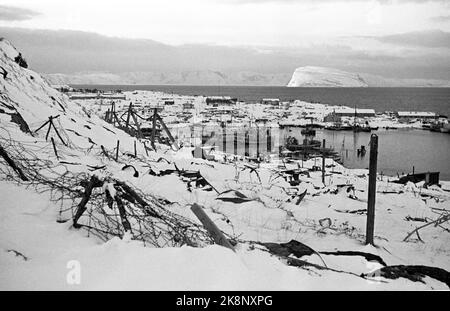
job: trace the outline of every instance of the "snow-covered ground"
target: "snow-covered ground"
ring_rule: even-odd
[[[386,265],[423,265],[450,270],[450,240],[448,222],[423,228],[419,233],[403,241],[410,231],[424,224],[421,220],[431,222],[450,210],[450,183],[425,188],[422,184],[397,185],[385,178],[378,180],[375,227],[375,247],[364,245],[367,198],[368,170],[349,170],[328,159],[325,183],[321,182],[321,172],[311,171],[315,160],[288,164],[274,161],[256,166],[240,161],[229,161],[219,152],[213,153],[215,162],[194,158],[189,147],[177,151],[161,144],[156,150],[145,151],[142,142],[105,122],[92,111],[52,89],[37,73],[18,66],[13,60],[18,52],[4,39],[0,44],[0,66],[8,72],[6,79],[0,76],[0,145],[25,173],[37,178],[30,181],[20,181],[17,173],[0,156],[0,289],[38,290],[51,289],[74,290],[87,289],[118,290],[122,289],[169,290],[401,290],[448,289],[446,284],[428,276],[421,277],[415,282],[406,278],[389,279],[379,275],[361,277]],[[168,221],[176,220],[198,230],[199,236],[206,234],[190,208],[193,202],[203,206],[206,213],[234,244],[235,252],[204,240],[191,240],[197,247],[190,246],[149,217],[143,230],[132,216],[137,204],[127,203],[125,210],[130,219],[132,230],[125,232],[121,226],[106,242],[87,226],[101,225],[104,218],[87,217],[97,215],[108,216],[106,191],[113,197],[124,188],[116,187],[118,182],[124,183],[148,200],[150,206]],[[75,179],[86,183],[94,175],[104,184],[91,192],[100,200],[87,206],[86,215],[79,219],[85,227],[75,229],[72,219],[83,194],[83,186],[69,183]],[[284,243],[295,240],[313,248],[317,252],[302,256],[273,254],[265,243]],[[138,234],[146,231],[153,236],[170,238],[167,247],[157,247]],[[288,169],[299,169],[304,172],[297,187],[289,183]],[[199,173],[208,185],[197,185],[188,181],[187,173]],[[72,200],[66,196],[61,201],[55,192],[45,191],[58,186],[76,197]],[[286,264],[290,259],[299,259],[322,267],[308,265],[297,267]],[[36,132],[50,117],[57,116],[46,140],[48,125]],[[10,120],[17,120],[19,114],[34,134]],[[381,257],[382,261],[364,258],[363,253]],[[114,158],[117,139],[120,143],[118,162]],[[54,139],[59,159],[55,154],[50,138]],[[297,204],[298,196],[306,190],[306,196]],[[340,254],[336,251],[356,252],[360,255]],[[131,156],[136,141],[137,157]],[[227,194],[236,200],[222,200]],[[60,184],[42,184],[49,180]],[[115,203],[111,209],[117,215]]]

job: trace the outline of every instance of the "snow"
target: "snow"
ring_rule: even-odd
[[[357,74],[351,73],[331,68],[321,67],[307,66],[305,67],[300,67],[295,70],[287,86],[290,87],[366,87],[369,85]]]
[[[301,185],[293,187],[279,175],[278,162],[263,163],[252,171],[245,162],[227,163],[220,152],[213,152],[216,162],[192,158],[192,148],[182,148],[178,152],[162,145],[147,155],[140,140],[137,144],[138,158],[122,155],[133,150],[136,139],[102,120],[91,106],[72,101],[52,88],[37,73],[20,67],[4,55],[15,55],[10,45],[0,41],[0,65],[9,71],[7,80],[0,78],[1,95],[0,106],[6,113],[0,113],[0,144],[13,141],[26,150],[21,156],[27,157],[31,151],[60,170],[96,176],[105,182],[103,186],[113,197],[116,193],[112,179],[123,181],[142,192],[169,201],[164,207],[171,213],[185,217],[199,224],[189,207],[194,203],[202,205],[209,216],[224,233],[238,241],[235,252],[216,245],[195,248],[190,246],[157,248],[145,246],[129,233],[104,242],[86,230],[73,228],[70,211],[64,212],[70,203],[50,201],[49,193],[36,191],[31,185],[14,183],[10,178],[14,174],[0,158],[0,290],[7,290],[242,290],[405,290],[448,289],[447,285],[427,277],[422,284],[402,278],[396,280],[360,278],[359,274],[371,272],[380,266],[359,256],[320,255],[328,267],[343,272],[292,267],[251,241],[283,243],[295,239],[319,251],[354,251],[367,252],[380,256],[389,265],[406,264],[420,264],[434,266],[449,270],[450,236],[443,228],[431,226],[420,232],[423,243],[412,237],[411,241],[403,242],[404,237],[418,224],[405,220],[406,216],[436,218],[435,209],[450,209],[449,182],[442,182],[443,187],[424,188],[421,184],[398,185],[385,180],[378,183],[375,238],[377,247],[364,245],[366,214],[348,213],[366,208],[367,170],[349,170],[328,158],[325,165],[334,165],[333,170],[341,174],[328,174],[323,185],[320,172],[310,172],[310,177],[301,176]],[[45,139],[47,126],[33,136],[21,131],[8,114],[18,111],[34,131],[52,116],[60,115],[54,123],[67,143],[66,147],[53,132],[61,163],[53,154],[52,144]],[[199,172],[218,192],[193,187],[189,192],[186,180],[177,173],[159,176],[149,174],[150,169],[156,173],[175,169],[175,165],[181,170]],[[240,204],[218,200],[219,194],[230,189],[236,198],[240,192],[249,199]],[[120,156],[117,162],[102,155],[101,145],[113,153],[118,139],[120,143]],[[80,284],[71,284],[68,279],[78,262],[80,266]],[[133,92],[133,100],[145,101],[155,94],[151,92]],[[305,190],[307,194],[300,204],[287,200]],[[316,254],[300,258],[321,265],[322,261]],[[345,185],[354,185],[356,198],[350,198]],[[133,178],[134,170],[122,170],[125,165],[132,165],[140,174]],[[302,163],[305,169],[314,166],[314,159]],[[298,163],[286,164],[287,169],[298,169]],[[304,109],[314,105],[301,102]],[[175,101],[182,102],[187,98],[180,97]],[[92,172],[93,167],[106,167]],[[197,103],[202,99],[189,98]],[[397,195],[384,192],[403,192]]]

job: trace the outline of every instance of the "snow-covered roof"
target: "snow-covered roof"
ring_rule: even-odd
[[[262,101],[265,102],[272,102],[281,101],[277,98],[263,98]]]
[[[436,115],[436,113],[432,112],[426,112],[408,111],[399,111],[398,114],[399,117],[435,117]]]
[[[206,98],[210,99],[215,100],[229,100],[233,99],[229,96],[209,96]]]
[[[343,107],[341,108],[333,110],[336,112],[334,113],[341,114],[343,113],[348,114],[355,114],[355,110],[356,110],[356,114],[375,114],[375,110],[373,109],[364,109],[358,108],[356,109],[348,107]]]

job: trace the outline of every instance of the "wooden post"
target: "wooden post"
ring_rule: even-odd
[[[236,130],[235,129],[234,136],[234,142],[233,140],[234,146],[234,155],[237,155],[237,151],[238,139],[238,134]]]
[[[256,139],[256,155],[257,159],[259,157],[260,149],[260,137],[259,128],[257,125],[256,130],[257,128]]]
[[[135,113],[133,111],[132,116],[133,120],[135,124],[137,132],[135,134],[136,137],[141,138],[142,136],[142,134],[138,120]]]
[[[322,182],[325,186],[325,146],[326,142],[324,138],[323,140],[323,144],[322,157]]]
[[[148,157],[148,151],[145,140],[143,143],[146,154]]]
[[[176,143],[176,142],[170,131],[167,127],[165,123],[159,114],[156,114],[157,117],[159,121],[169,138],[173,146],[175,146],[176,151],[177,150],[179,149],[177,144]]]
[[[271,153],[272,149],[272,143],[271,134],[271,130],[269,127],[266,131],[267,148],[267,152]]]
[[[48,138],[50,131],[52,127],[52,122],[53,118],[51,115],[49,118],[49,125],[46,135],[45,139],[46,139],[47,142]]]
[[[111,124],[112,122],[115,127],[115,121],[114,117],[115,113],[115,105],[113,101],[111,104],[110,112],[111,110],[110,117],[111,115],[110,122]]]
[[[368,197],[367,214],[366,239],[366,244],[374,245],[374,225],[375,209],[376,187],[377,164],[378,146],[378,137],[375,133],[371,135],[370,146],[369,173]]]
[[[136,140],[135,141],[134,139],[134,156],[136,159],[137,155]]]
[[[244,143],[245,147],[244,146],[245,151],[244,152],[244,156],[250,156],[249,145],[249,133],[247,130],[245,133],[245,139]]]
[[[125,127],[128,128],[130,120],[130,118],[132,111],[132,104],[131,101],[128,109],[128,113],[127,116],[126,123]]]
[[[25,181],[29,181],[29,180],[25,175],[23,172],[15,163],[9,156],[6,151],[1,145],[0,147],[0,156],[6,161],[8,165],[12,167],[14,171],[18,174],[21,179],[21,180]]]
[[[207,215],[203,210],[203,208],[199,205],[194,203],[191,208],[192,211],[200,221],[211,236],[216,244],[226,247],[234,251],[233,247],[220,230],[214,223]]]
[[[59,160],[59,158],[55,144],[53,137],[51,137],[51,141],[53,146],[54,152],[58,160]]]
[[[116,155],[116,161],[118,161],[119,151],[119,146],[120,142],[121,141],[117,140]]]
[[[79,219],[82,215],[86,209],[86,205],[88,202],[91,196],[93,188],[97,185],[99,181],[96,176],[92,176],[88,184],[84,187],[85,189],[82,199],[78,205],[76,213],[74,217],[73,218],[73,224],[74,228],[79,228],[82,226],[77,223]]]
[[[226,131],[226,126],[224,122],[222,125],[222,150],[225,154],[226,152],[226,138],[227,140]]]
[[[151,144],[153,149],[156,151],[155,141],[156,127],[156,123],[157,119],[156,114],[157,114],[157,110],[158,109],[154,108],[152,127]]]

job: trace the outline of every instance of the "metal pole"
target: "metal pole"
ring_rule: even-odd
[[[378,146],[378,137],[375,133],[371,135],[370,148],[369,173],[368,197],[367,214],[366,239],[366,244],[374,245],[374,227],[375,209],[376,187],[377,164]]]

